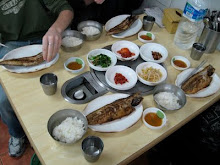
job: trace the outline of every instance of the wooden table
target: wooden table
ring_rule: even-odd
[[[64,82],[75,76],[64,69],[63,64],[69,57],[76,56],[81,56],[86,62],[86,55],[91,49],[102,48],[119,40],[108,36],[104,32],[101,37],[101,38],[96,41],[87,41],[80,50],[72,53],[66,53],[60,50],[60,58],[56,64],[47,69],[32,73],[22,74],[11,73],[1,68],[0,73],[1,84],[5,90],[17,116],[30,142],[38,156],[42,164],[55,165],[89,164],[84,158],[81,149],[81,140],[75,144],[71,145],[63,145],[54,141],[49,134],[47,130],[47,124],[48,120],[52,114],[59,110],[69,108],[75,109],[81,111],[85,108],[87,104],[76,105],[65,101],[61,94],[61,88]],[[103,133],[93,132],[90,128],[84,137],[91,135],[99,136],[104,141],[104,150],[100,158],[95,164],[105,165],[110,164],[125,164],[133,160],[154,146],[200,113],[215,102],[220,98],[220,92],[206,98],[187,98],[187,103],[182,109],[166,114],[168,119],[167,125],[163,128],[159,130],[151,130],[144,125],[140,119],[136,124],[124,131],[117,133]],[[174,35],[169,34],[166,30],[154,25],[152,32],[155,34],[156,38],[155,42],[164,45],[170,54],[165,62],[168,72],[168,78],[167,82],[174,84],[176,77],[180,72],[174,69],[170,63],[171,58],[176,55],[181,55],[187,57],[191,62],[192,67],[196,66],[204,59],[208,59],[208,63],[212,64],[216,69],[216,73],[220,76],[220,67],[219,63],[220,59],[220,53],[216,51],[214,54],[206,54],[198,61],[194,61],[189,57],[190,50],[185,51],[179,49],[174,45],[173,40]],[[51,96],[44,95],[39,80],[40,76],[47,72],[52,72],[58,76],[58,89],[55,95]],[[144,109],[154,106],[152,94],[144,97],[143,104]],[[139,45],[143,45],[137,38],[137,34],[126,39]],[[86,63],[85,72],[89,70],[88,63]]]

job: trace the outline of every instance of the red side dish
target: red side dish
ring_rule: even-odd
[[[114,78],[115,84],[121,84],[121,85],[127,82],[128,82],[127,78],[120,73],[116,73]]]
[[[128,58],[134,56],[135,54],[131,52],[130,51],[128,48],[123,48],[120,50],[116,52],[120,54],[122,54],[120,55],[124,58]]]

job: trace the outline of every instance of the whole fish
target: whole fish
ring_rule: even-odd
[[[111,35],[115,34],[120,33],[128,29],[138,18],[138,16],[129,16],[119,24],[112,28],[107,32],[107,35]]]
[[[214,74],[215,68],[211,65],[209,65],[204,68],[204,69],[199,72],[195,74],[191,77],[184,83],[183,84],[181,87],[183,91],[187,94],[194,94],[203,89],[209,86],[212,80],[212,77],[210,77]]]
[[[33,56],[27,57],[17,58],[13,59],[9,59],[0,61],[0,65],[4,65],[19,66],[32,66],[37,65],[43,62],[44,61],[42,52],[38,54]]]
[[[135,93],[128,97],[117,100],[98,109],[87,115],[88,124],[90,125],[101,124],[112,121],[118,119],[119,119],[130,114],[135,110],[134,106],[136,106],[142,102],[143,98],[139,93]]]

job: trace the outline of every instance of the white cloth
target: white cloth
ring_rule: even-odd
[[[150,8],[145,8],[144,10],[145,14],[152,16],[155,18],[155,21],[159,27],[164,28],[165,27],[162,22],[163,14],[162,10],[158,7],[154,7]]]

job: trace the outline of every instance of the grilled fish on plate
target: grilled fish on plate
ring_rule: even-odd
[[[88,122],[90,128],[96,131],[105,132],[118,132],[123,130],[129,127],[138,121],[142,114],[143,110],[143,108],[141,102],[144,98],[138,93],[137,93],[130,95],[130,96],[126,94],[115,94],[103,96],[96,99],[89,103],[83,113],[84,113],[87,118]]]
[[[114,27],[110,29],[107,31],[107,35],[111,35],[115,34],[120,33],[128,29],[138,18],[138,16],[131,16],[133,15],[129,16],[124,20],[120,23]]]
[[[43,56],[41,51],[39,54],[32,56],[28,57],[16,58],[4,60],[0,61],[0,65],[4,65],[17,66],[32,66],[37,65],[43,62],[44,61]]]
[[[211,81],[212,81],[212,77],[210,77],[214,74],[215,68],[214,69],[212,65],[209,65],[204,68],[204,69],[199,72],[195,74],[191,77],[184,83],[183,83],[182,87],[181,87],[183,91],[187,94],[194,94],[210,85]]]

